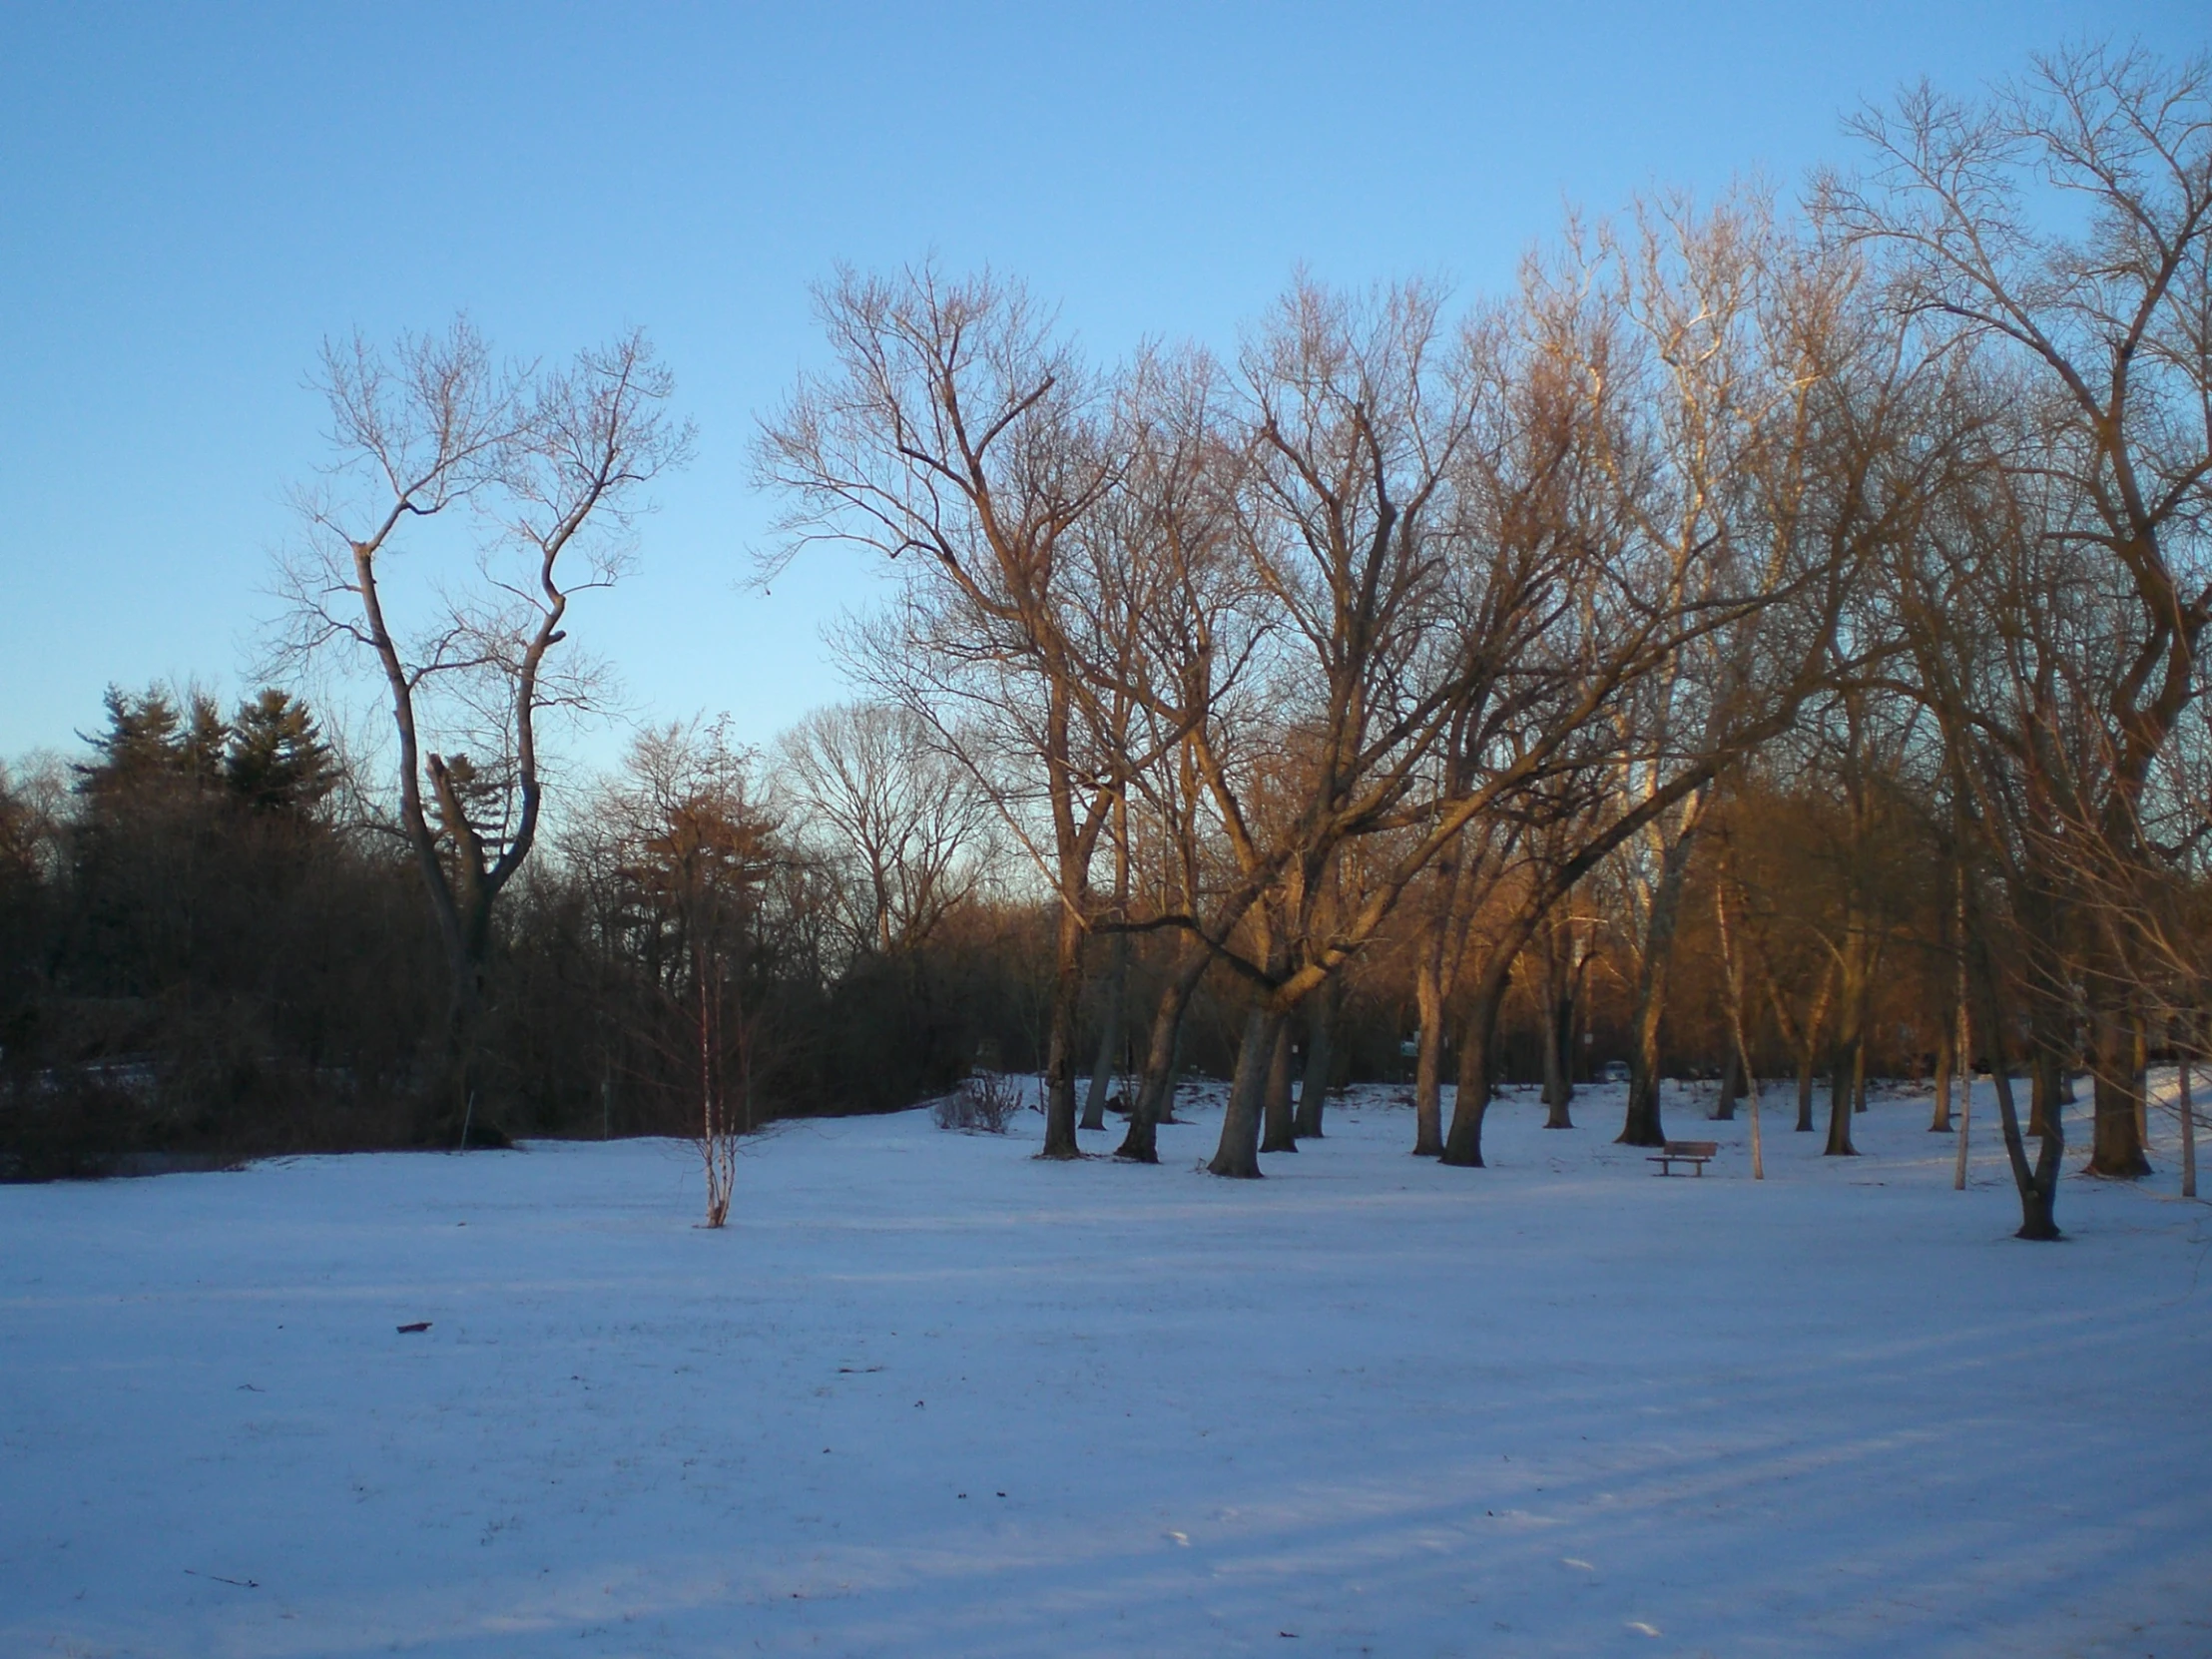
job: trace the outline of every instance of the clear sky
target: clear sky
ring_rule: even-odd
[[[925,255],[1023,276],[1103,357],[1151,335],[1226,343],[1301,263],[1330,281],[1439,275],[1467,293],[1499,287],[1568,202],[1602,213],[1655,183],[1714,190],[1748,169],[1793,186],[1816,161],[1849,159],[1840,112],[1923,75],[1961,92],[2082,35],[2132,37],[2177,56],[2212,45],[2204,0],[2034,0],[1784,5],[1035,5],[57,6],[10,0],[0,30],[0,757],[56,745],[97,724],[103,685],[194,678],[235,696],[265,616],[271,553],[289,533],[283,491],[322,457],[319,404],[302,382],[324,335],[440,327],[462,308],[505,350],[554,358],[638,322],[656,336],[702,433],[695,465],[660,486],[639,573],[576,623],[623,671],[633,707],[660,718],[724,711],[754,741],[842,692],[819,629],[870,589],[863,566],[828,559],[797,570],[766,597],[738,585],[772,509],[747,483],[749,433],[802,365],[821,359],[807,289],[838,261],[883,268]]]

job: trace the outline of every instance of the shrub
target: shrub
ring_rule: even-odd
[[[933,1122],[941,1129],[1005,1134],[1022,1106],[1022,1089],[996,1073],[979,1072],[964,1080],[958,1089],[932,1103]]]

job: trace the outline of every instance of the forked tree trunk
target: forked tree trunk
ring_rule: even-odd
[[[2053,1217],[2057,1167],[2063,1149],[2063,1123],[2043,1138],[2034,1170],[2030,1171],[2007,1072],[2001,1065],[1991,1067],[2008,1159],[2014,1170],[2016,1187],[2021,1201],[2023,1219],[2015,1237],[2035,1242],[2051,1242],[2062,1237]]]
[[[1338,979],[1333,975],[1309,995],[1306,1064],[1300,1089],[1295,1129],[1298,1138],[1323,1138],[1323,1123],[1333,1061],[1333,1037],[1338,990]]]
[[[1258,1159],[1267,1082],[1278,1037],[1286,1016],[1263,1001],[1247,1015],[1216,1155],[1208,1166],[1210,1173],[1227,1178],[1256,1179],[1262,1175]]]
[[[1867,1044],[1863,1035],[1854,1059],[1853,1090],[1853,1109],[1855,1113],[1867,1112]]]
[[[2027,1241],[2046,1242],[2061,1238],[2054,1216],[2055,1198],[2064,1149],[2063,1114],[2054,1112],[2033,1167],[2029,1165],[2010,1082],[2003,1041],[2006,1020],[1985,940],[1974,934],[1972,941],[1984,1036],[2006,1152],[2022,1211],[2022,1223],[2015,1236]]]

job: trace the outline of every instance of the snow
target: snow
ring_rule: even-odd
[[[1402,1090],[1359,1090],[1319,1144],[1265,1161],[1271,1180],[1229,1184],[1196,1173],[1219,1115],[1164,1129],[1162,1167],[1036,1162],[1037,1118],[1007,1139],[937,1132],[925,1113],[793,1124],[748,1145],[732,1227],[702,1232],[697,1164],[671,1143],[537,1144],[521,1152],[300,1159],[231,1173],[0,1190],[0,1652],[34,1654],[1653,1655],[2212,1653],[2212,1291],[2206,1209],[2174,1196],[2171,1117],[2153,1122],[2159,1177],[2138,1187],[2067,1179],[2058,1247],[2013,1242],[2017,1216],[1983,1086],[1970,1191],[1950,1191],[1951,1139],[1927,1133],[1925,1098],[1878,1099],[1856,1130],[1866,1157],[1828,1161],[1770,1105],[1765,1184],[1748,1180],[1747,1129],[1669,1103],[1670,1129],[1723,1143],[1704,1178],[1652,1179],[1639,1151],[1615,1146],[1620,1090],[1584,1090],[1573,1133],[1543,1132],[1529,1095],[1493,1109],[1481,1172],[1413,1160]]]

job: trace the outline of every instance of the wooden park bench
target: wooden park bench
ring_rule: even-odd
[[[1661,1167],[1657,1174],[1669,1177],[1672,1173],[1671,1165],[1677,1161],[1693,1164],[1695,1174],[1701,1178],[1704,1164],[1714,1157],[1719,1149],[1717,1142],[1703,1141],[1669,1141],[1665,1142],[1661,1151],[1648,1157],[1647,1161],[1659,1163]]]

